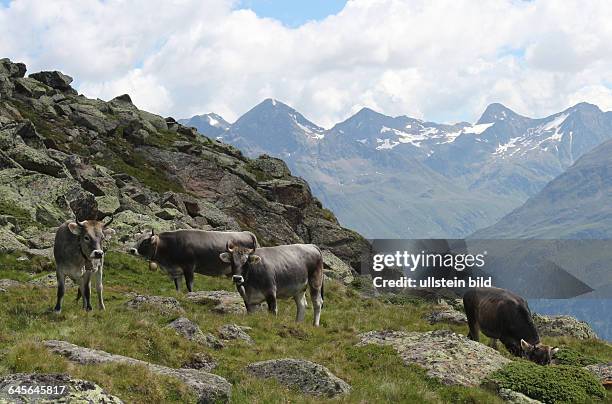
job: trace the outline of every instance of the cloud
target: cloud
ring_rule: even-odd
[[[22,0],[0,9],[0,55],[26,62],[30,70],[59,69],[75,77],[77,88],[86,95],[106,99],[128,92],[139,107],[180,118],[213,110],[231,121],[266,97],[275,97],[291,105],[320,125],[331,126],[365,105],[389,114],[406,114],[426,119],[448,121],[475,120],[489,102],[501,102],[523,114],[538,117],[563,109],[577,101],[592,101],[608,109],[612,104],[612,28],[605,19],[612,14],[612,3],[554,0],[477,2],[465,0],[450,1],[352,0],[338,14],[291,29],[270,18],[261,18],[250,10],[237,10],[231,0],[71,1],[50,2]]]

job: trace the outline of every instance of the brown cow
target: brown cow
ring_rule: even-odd
[[[495,348],[498,338],[510,352],[516,356],[522,356],[536,363],[543,365],[549,364],[558,349],[541,343],[527,303],[524,299],[506,290],[497,288],[481,288],[470,290],[464,294],[463,301],[469,327],[469,338],[475,341],[479,341],[479,332],[481,331],[492,340],[491,345]]]

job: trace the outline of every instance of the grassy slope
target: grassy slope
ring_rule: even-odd
[[[357,334],[368,330],[389,329],[421,331],[449,326],[431,326],[421,318],[430,308],[424,303],[410,301],[394,304],[360,298],[355,291],[334,282],[328,282],[321,328],[315,329],[310,324],[312,312],[308,312],[305,324],[294,324],[295,304],[291,301],[281,301],[277,319],[261,312],[251,316],[214,314],[204,306],[188,302],[182,293],[176,293],[171,282],[161,273],[148,271],[144,262],[122,254],[110,253],[106,261],[105,278],[106,313],[95,310],[87,315],[73,301],[77,289],[68,291],[63,314],[57,316],[50,312],[55,296],[55,289],[28,286],[10,289],[0,297],[0,372],[67,372],[74,376],[94,381],[128,402],[192,402],[193,398],[185,388],[174,379],[152,376],[146,369],[120,365],[84,366],[72,364],[41,347],[40,341],[46,339],[63,339],[76,344],[99,349],[173,367],[180,367],[194,352],[207,352],[220,364],[213,372],[226,377],[233,385],[233,403],[317,402],[273,381],[265,381],[250,377],[243,371],[246,365],[255,361],[285,357],[304,358],[323,364],[354,387],[351,394],[338,400],[342,402],[500,402],[497,397],[483,389],[444,386],[426,376],[424,371],[415,366],[405,366],[391,348],[371,346],[356,349]],[[177,316],[163,315],[152,310],[135,312],[125,307],[128,291],[177,297],[185,308],[187,317],[196,322],[204,332],[215,332],[222,324],[233,323],[254,327],[250,333],[257,343],[252,347],[235,341],[218,351],[200,347],[163,328]],[[612,347],[599,343],[583,343],[569,339],[545,339],[545,343],[561,343],[604,360],[612,360]],[[0,278],[26,279],[27,263],[18,263],[11,257],[0,257]],[[195,290],[233,289],[229,280],[197,276]],[[452,327],[456,332],[467,333],[466,327]]]

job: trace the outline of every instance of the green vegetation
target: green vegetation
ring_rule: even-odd
[[[166,402],[193,402],[193,397],[175,380],[147,374],[146,369],[122,365],[86,366],[76,365],[48,352],[39,342],[48,339],[62,339],[77,344],[173,367],[179,367],[198,352],[209,354],[220,364],[213,372],[227,378],[234,386],[232,396],[236,403],[317,402],[276,382],[253,378],[243,370],[247,364],[260,360],[289,357],[308,359],[324,365],[353,386],[352,393],[336,401],[349,403],[362,402],[421,402],[425,403],[458,402],[501,402],[493,393],[483,389],[444,386],[426,376],[423,370],[415,366],[405,366],[397,355],[387,347],[356,347],[358,333],[378,329],[423,331],[435,328],[422,319],[428,308],[425,304],[406,304],[398,306],[358,297],[355,291],[335,282],[328,282],[321,328],[311,327],[312,313],[310,305],[305,324],[294,323],[295,305],[291,300],[279,302],[279,316],[275,318],[263,312],[252,315],[224,315],[213,313],[206,307],[186,300],[183,293],[175,293],[173,283],[160,272],[151,272],[144,261],[128,255],[110,252],[105,263],[105,283],[106,311],[83,312],[73,299],[77,289],[68,289],[63,313],[57,316],[51,311],[55,297],[55,289],[29,286],[9,288],[0,301],[0,373],[23,371],[60,371],[98,383],[111,393],[133,403]],[[187,317],[198,324],[203,331],[215,334],[221,325],[231,323],[254,327],[250,333],[257,343],[251,346],[238,342],[228,343],[224,349],[218,351],[205,348],[184,339],[164,327],[177,316],[162,314],[152,310],[134,312],[124,305],[130,298],[126,292],[177,297],[185,309]],[[233,286],[228,279],[196,276],[195,290],[232,290]],[[0,264],[0,278],[26,279],[28,274],[18,274],[25,266],[6,271],[15,261],[4,257]],[[464,328],[452,326],[455,331],[465,333]]]
[[[558,352],[555,356],[555,363],[562,365],[581,366],[579,367],[600,363],[603,361],[593,356],[584,354],[574,349],[568,347],[562,346]]]
[[[32,219],[31,213],[27,210],[22,208],[16,204],[5,200],[0,200],[0,215],[7,215],[11,216],[15,218],[20,228],[23,228],[31,225],[34,226],[39,226],[38,222]]]
[[[498,383],[500,387],[510,389],[527,395],[532,398],[548,403],[584,403],[599,399],[606,398],[606,392],[600,382],[588,371],[579,367],[564,365],[542,366],[523,360],[510,363],[490,376],[491,380]]]

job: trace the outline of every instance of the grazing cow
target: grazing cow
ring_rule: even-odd
[[[257,239],[253,233],[247,231],[237,232],[207,231],[199,230],[176,230],[157,234],[147,232],[139,238],[135,246],[130,250],[132,254],[141,256],[148,260],[153,269],[158,264],[168,273],[173,280],[177,291],[179,290],[179,282],[182,274],[185,278],[186,285],[189,292],[193,291],[194,273],[212,276],[231,276],[231,267],[219,259],[219,254],[223,253],[229,240],[234,240],[238,245],[250,248],[258,247]]]
[[[296,322],[303,321],[307,304],[305,293],[307,287],[309,288],[314,310],[314,325],[319,326],[321,309],[323,302],[323,260],[321,252],[317,246],[310,244],[298,244],[259,248],[255,249],[237,246],[235,242],[229,242],[224,253],[220,254],[221,260],[231,265],[233,281],[242,293],[248,313],[252,312],[257,305],[266,300],[269,311],[276,315],[277,311],[277,298],[286,298],[293,297],[297,306]]]
[[[527,302],[522,298],[506,290],[497,288],[481,288],[470,290],[464,294],[463,301],[469,327],[469,338],[475,341],[479,341],[479,331],[492,339],[491,346],[495,348],[498,338],[510,352],[516,356],[522,356],[536,363],[543,365],[549,364],[558,349],[540,343],[539,335],[533,321]]]
[[[102,283],[104,258],[103,241],[110,239],[114,232],[109,226],[113,219],[106,223],[94,220],[79,221],[67,221],[58,228],[55,238],[54,247],[54,256],[56,263],[57,287],[57,301],[54,312],[60,313],[65,290],[65,277],[69,276],[79,287],[77,302],[81,294],[83,297],[83,308],[89,312],[92,308],[90,301],[90,280],[93,273],[96,277],[96,287],[99,306],[101,310],[105,309],[103,298],[103,287]]]

